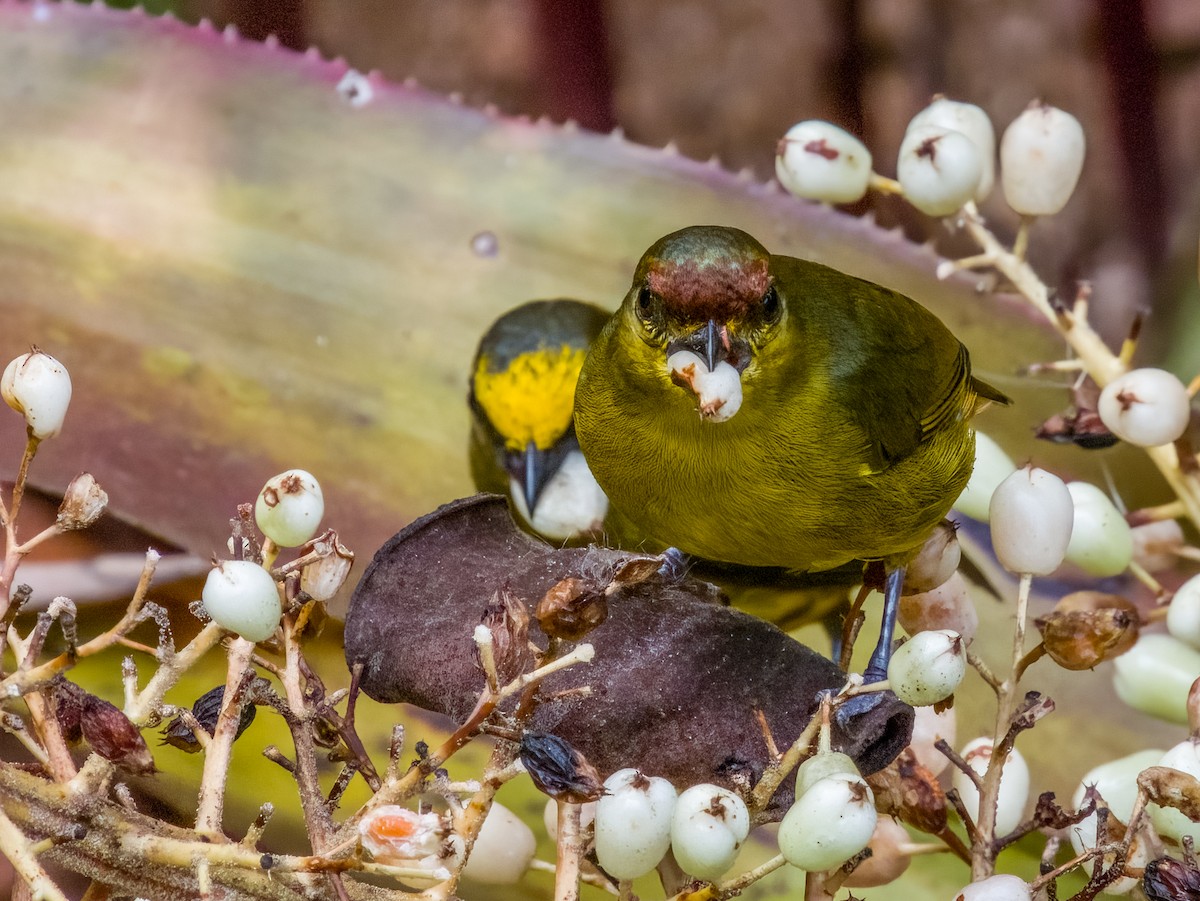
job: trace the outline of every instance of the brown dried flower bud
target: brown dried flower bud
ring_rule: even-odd
[[[312,540],[302,549],[301,553],[316,553],[320,555],[320,559],[305,566],[301,573],[301,589],[316,601],[327,601],[333,597],[345,583],[353,566],[355,554],[339,542],[337,532],[331,529],[317,538]]]
[[[203,729],[211,736],[215,730],[223,702],[225,686],[221,684],[202,695],[192,706],[192,715]],[[188,753],[194,753],[200,750],[201,746],[193,731],[180,716],[169,721],[162,734],[164,744],[169,744]],[[248,701],[242,708],[240,719],[235,735],[235,741],[246,730],[256,717],[256,706]]]
[[[654,576],[660,569],[663,564],[663,557],[659,555],[639,555],[623,559],[618,563],[606,593],[611,593],[618,588],[639,584]]]
[[[947,807],[945,795],[935,775],[922,765],[911,748],[906,748],[890,765],[865,778],[874,793],[877,810],[882,814],[893,816],[921,831],[931,834],[939,834],[947,827]]]
[[[156,771],[152,756],[138,728],[114,705],[93,695],[83,692],[80,720],[82,735],[94,752],[120,767],[136,774],[147,775]]]
[[[1183,815],[1194,822],[1200,822],[1200,781],[1188,773],[1165,766],[1153,766],[1145,769],[1138,776],[1137,781],[1138,787],[1146,793],[1149,800],[1163,807],[1170,807],[1180,811]]]
[[[1162,857],[1147,864],[1144,873],[1142,887],[1149,901],[1176,901],[1200,898],[1200,871],[1192,860],[1180,860],[1170,857]]]
[[[1066,612],[1077,610],[1090,610],[1094,611],[1116,609],[1127,611],[1136,624],[1140,625],[1141,619],[1139,610],[1133,602],[1121,595],[1089,590],[1081,590],[1063,596],[1054,607],[1055,611]],[[1120,642],[1116,653],[1109,655],[1114,657],[1124,653],[1136,643],[1138,635],[1135,630],[1132,634],[1127,634]]]
[[[73,530],[85,528],[93,524],[103,513],[108,503],[108,495],[99,485],[90,473],[84,472],[77,475],[68,485],[57,514],[57,525],[64,530]]]
[[[1140,619],[1135,607],[1123,597],[1085,590],[1064,597],[1049,615],[1035,620],[1035,624],[1041,632],[1046,652],[1059,665],[1069,670],[1088,670],[1103,661],[1120,655],[1131,647],[1137,638]]]
[[[51,688],[53,694],[55,715],[62,736],[68,743],[75,744],[82,740],[81,716],[85,691],[76,684],[60,676],[53,681]]]
[[[520,758],[536,787],[549,797],[571,803],[585,803],[598,800],[605,790],[599,774],[589,761],[568,742],[552,734],[528,730],[523,733],[520,744]]]
[[[608,608],[606,594],[587,581],[576,577],[568,577],[558,582],[548,590],[537,606],[535,614],[544,632],[551,636],[570,641],[579,640],[608,617]]]
[[[481,622],[490,630],[492,637],[492,651],[498,676],[502,683],[507,683],[521,675],[529,669],[532,662],[532,652],[529,642],[529,615],[526,605],[517,595],[506,589],[500,589],[493,595],[492,602],[485,610]]]

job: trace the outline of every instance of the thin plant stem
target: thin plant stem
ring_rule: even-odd
[[[1016,708],[1019,671],[1025,654],[1024,647],[1032,575],[1024,572],[1019,580],[1010,674],[1001,685],[998,694],[997,712],[992,754],[981,784],[976,832],[972,848],[972,879],[979,880],[990,876],[994,867],[997,802],[1004,766],[1011,743],[1005,740],[1010,731],[1011,721]]]
[[[213,733],[205,751],[205,759],[197,807],[196,832],[218,840],[225,839],[222,827],[223,807],[232,747],[241,716],[249,679],[253,677],[250,660],[254,644],[240,637],[232,643],[228,653],[228,670],[222,707]]]

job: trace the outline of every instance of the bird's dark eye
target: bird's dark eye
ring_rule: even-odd
[[[782,311],[782,305],[775,286],[770,286],[762,299],[762,309],[764,318],[771,323],[776,322],[779,318]]]
[[[653,311],[653,303],[654,299],[651,290],[646,286],[642,286],[639,290],[637,298],[637,311],[639,315],[643,320],[647,320],[651,318]]]

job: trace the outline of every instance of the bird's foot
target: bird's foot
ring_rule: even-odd
[[[662,577],[671,582],[679,582],[687,575],[692,563],[690,556],[677,548],[669,546],[662,554],[663,562],[659,568],[658,572]]]

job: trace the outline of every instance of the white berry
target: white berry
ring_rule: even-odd
[[[903,590],[905,594],[916,594],[930,591],[944,584],[957,570],[961,561],[961,548],[957,538],[957,530],[952,522],[945,520],[936,526],[933,532],[906,566]]]
[[[951,215],[974,197],[982,178],[983,166],[979,149],[973,141],[964,134],[935,125],[923,125],[909,129],[901,143],[897,167],[897,178],[903,188],[905,197],[914,207],[928,215],[938,217]]]
[[[513,812],[497,802],[493,802],[478,834],[463,871],[465,877],[479,883],[490,884],[512,884],[517,882],[527,870],[536,852],[536,839],[531,829]]]
[[[808,119],[795,125],[781,139],[776,158],[776,174],[782,185],[795,196],[830,203],[852,203],[862,198],[867,191],[872,169],[872,156],[864,144],[854,136],[829,122]]]
[[[1190,835],[1194,838],[1200,837],[1200,825],[1192,821],[1180,810],[1152,803],[1146,808],[1159,835],[1180,842],[1184,835]],[[1187,739],[1167,750],[1158,761],[1157,765],[1181,771],[1195,778],[1200,778],[1200,745],[1191,739]]]
[[[1171,568],[1178,562],[1179,558],[1175,551],[1185,543],[1182,528],[1177,520],[1158,520],[1138,525],[1132,528],[1133,550],[1133,560],[1149,572],[1154,573]]]
[[[597,800],[594,826],[597,861],[607,873],[617,879],[633,879],[652,871],[665,856],[671,841],[672,820],[678,796],[670,782],[660,777],[647,777],[635,769],[627,768],[614,773],[604,782],[608,793]]]
[[[1184,433],[1190,418],[1190,399],[1183,384],[1171,373],[1155,368],[1141,368],[1125,373],[1108,384],[1101,393],[1097,408],[1098,413],[1104,425],[1117,437],[1136,445],[1148,447],[1172,443]]]
[[[975,462],[969,482],[953,506],[955,510],[978,521],[987,522],[991,497],[995,489],[1017,468],[1012,460],[995,441],[982,432],[975,432]]]
[[[1084,804],[1086,790],[1090,785],[1099,796],[1098,807],[1106,807],[1117,820],[1127,824],[1131,815],[1138,790],[1137,777],[1142,770],[1158,763],[1164,753],[1160,750],[1150,749],[1136,752],[1127,756],[1098,765],[1083,776],[1073,798],[1072,804],[1077,810]],[[1098,814],[1094,812],[1068,831],[1071,843],[1077,854],[1096,847]],[[1106,887],[1106,894],[1128,894],[1137,883],[1135,879],[1124,877]],[[1138,855],[1145,856],[1144,843],[1138,842],[1136,851],[1126,861],[1135,866],[1144,866],[1145,860],[1135,862]],[[1094,865],[1094,859],[1085,863],[1085,868],[1090,874]],[[1103,867],[1112,865],[1111,854],[1104,859]]]
[[[1010,874],[997,874],[963,887],[955,896],[955,901],[1030,901],[1032,894],[1029,885],[1018,877]]]
[[[959,634],[950,630],[936,630],[917,633],[894,652],[888,667],[888,680],[892,690],[900,700],[914,707],[932,705],[950,696],[962,681],[966,670],[966,649]]]
[[[995,833],[1000,836],[1010,833],[1020,824],[1028,798],[1030,786],[1030,771],[1021,754],[1014,748],[1009,753],[1004,765],[997,800],[997,808],[995,820]],[[969,743],[959,752],[965,762],[982,777],[988,768],[993,752],[992,738],[980,736]],[[956,769],[953,774],[952,783],[959,793],[965,807],[972,817],[978,822],[980,796],[973,783],[966,775]]]
[[[912,856],[909,850],[912,842],[907,830],[898,822],[887,816],[877,818],[875,829],[868,843],[872,855],[860,862],[843,883],[846,887],[874,887],[889,884],[901,876],[911,863]]]
[[[683,871],[697,878],[711,881],[720,877],[731,867],[741,844],[748,837],[750,822],[749,813],[743,801],[736,795],[726,789],[714,785],[702,784],[686,789],[679,797],[672,817],[671,844],[676,860]]]
[[[1073,192],[1081,172],[1085,153],[1085,140],[1082,126],[1072,115],[1054,107],[1035,102],[1013,121],[1004,132],[1000,146],[1001,180],[1005,197],[1010,207],[1020,214],[1030,216],[1053,215],[1063,208]]]
[[[796,797],[802,795],[816,782],[833,775],[844,775],[859,776],[860,772],[852,757],[841,752],[828,752],[819,752],[805,759],[797,768],[795,790]]]
[[[955,571],[945,583],[929,591],[901,597],[898,621],[907,634],[914,635],[922,631],[948,629],[957,632],[967,645],[973,641],[979,624],[979,617],[967,583],[962,574]]]
[[[1133,555],[1133,541],[1131,529],[1108,495],[1095,485],[1084,482],[1069,482],[1067,486],[1073,505],[1073,520],[1070,538],[1065,558],[1093,576],[1104,577],[1120,574],[1128,567]]]
[[[316,533],[324,513],[323,495],[319,483],[310,473],[299,469],[292,469],[272,477],[261,490],[255,503],[255,518],[259,529],[276,544],[282,547],[296,547],[310,540]]]
[[[52,356],[35,347],[30,353],[23,354],[9,362],[0,378],[0,395],[11,408],[24,416],[30,436],[40,440],[55,437],[61,432],[72,394],[71,380],[66,367]]]
[[[983,201],[994,187],[996,144],[994,128],[989,117],[979,106],[938,96],[932,103],[914,116],[906,128],[910,131],[915,128],[932,125],[962,133],[974,143],[979,153],[982,166],[981,176],[973,198],[977,201]]]
[[[739,411],[742,401],[742,387],[740,373],[731,365],[722,359],[710,373],[703,358],[691,351],[681,350],[669,355],[667,366],[672,378],[676,383],[687,387],[695,396],[699,413],[705,421],[717,423],[728,421]]]
[[[1200,648],[1200,576],[1194,576],[1176,590],[1167,609],[1167,629],[1171,635],[1195,648]]]
[[[934,746],[942,738],[952,747],[956,744],[956,715],[953,706],[939,713],[931,706],[914,708],[914,725],[909,747],[921,765],[935,776],[943,772],[950,763],[949,758]]]
[[[812,784],[796,801],[786,814],[778,829],[778,842],[781,853],[793,866],[810,871],[824,871],[839,865],[865,848],[875,830],[877,814],[871,789],[861,776],[841,773],[825,777]]]
[[[237,633],[250,642],[264,641],[273,634],[280,620],[282,609],[277,584],[266,570],[251,561],[223,561],[210,570],[202,591],[203,606],[209,617],[221,627]]]
[[[1188,723],[1187,700],[1192,684],[1200,674],[1200,651],[1170,635],[1156,634],[1142,634],[1130,650],[1114,660],[1114,686],[1117,694],[1123,702],[1136,709],[1162,719],[1183,725]]]
[[[553,798],[546,802],[543,814],[543,820],[547,834],[552,840],[557,841],[558,803]],[[584,829],[590,828],[595,818],[597,802],[593,801],[580,805],[580,826]]]
[[[1073,506],[1070,493],[1060,478],[1042,469],[1028,466],[1011,474],[993,493],[989,511],[989,520],[994,550],[1002,565],[1011,572],[1044,575],[1051,573],[1062,563],[1070,540],[1073,517]]]

